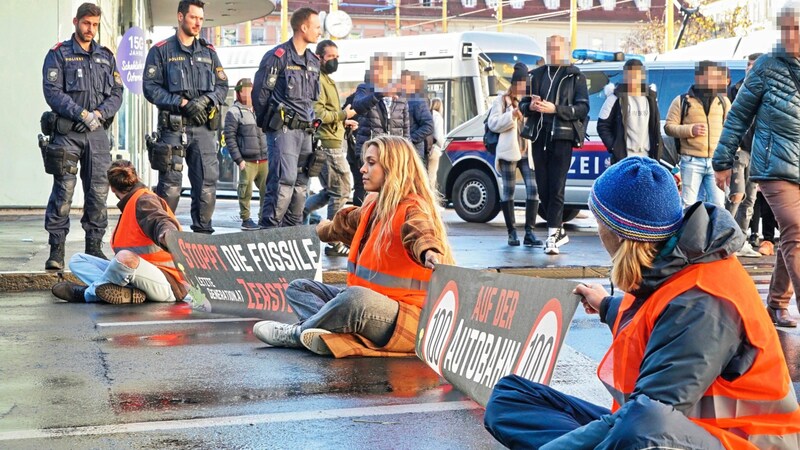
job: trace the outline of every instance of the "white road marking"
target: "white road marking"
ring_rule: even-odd
[[[13,441],[17,440],[113,434],[179,430],[220,426],[234,426],[256,424],[349,418],[404,414],[434,413],[452,411],[479,409],[479,405],[471,401],[456,401],[439,403],[422,403],[365,407],[292,412],[179,420],[144,422],[108,425],[24,430],[0,432],[0,441]]]
[[[198,319],[176,320],[146,321],[111,322],[95,324],[97,328],[106,327],[135,326],[160,325],[188,324],[205,323],[243,322],[254,322],[264,320],[257,318],[220,318],[216,319]]]

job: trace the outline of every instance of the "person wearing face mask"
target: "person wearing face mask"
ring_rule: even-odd
[[[320,93],[314,105],[315,116],[323,122],[317,131],[317,136],[321,143],[325,157],[325,161],[319,176],[323,189],[306,200],[304,210],[304,217],[327,204],[327,219],[332,220],[336,212],[344,206],[350,194],[351,188],[349,166],[346,157],[344,138],[345,128],[357,129],[358,123],[352,119],[356,113],[348,103],[342,110],[338,89],[330,75],[337,71],[338,63],[338,48],[332,40],[323,40],[316,46],[316,53],[320,59]],[[329,256],[347,256],[349,249],[342,243],[338,242],[325,247],[325,254]]]
[[[146,300],[159,302],[192,301],[188,294],[188,286],[182,274],[176,267],[166,245],[166,234],[181,230],[180,225],[166,202],[143,184],[139,178],[131,162],[124,160],[113,161],[107,174],[111,190],[120,200],[118,204],[121,215],[111,239],[111,247],[115,254],[111,261],[82,253],[74,254],[69,263],[69,268],[85,285],[64,281],[53,286],[52,292],[57,298],[70,302],[104,302],[114,304],[142,303]]]
[[[369,193],[362,207],[352,206],[339,211],[332,221],[324,220],[316,227],[321,241],[350,243],[352,249],[349,256],[347,285],[344,289],[312,280],[294,280],[286,290],[286,299],[300,320],[294,325],[265,320],[254,324],[253,335],[271,346],[307,349],[317,354],[337,357],[356,356],[413,356],[420,312],[425,300],[427,286],[435,264],[454,264],[445,228],[437,206],[438,196],[431,187],[425,168],[410,140],[397,136],[380,136],[365,143],[361,171],[364,187]]]

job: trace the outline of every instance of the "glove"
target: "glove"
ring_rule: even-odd
[[[87,127],[89,131],[93,131],[102,126],[102,125],[97,117],[93,112],[89,112],[82,120],[82,124]]]
[[[190,121],[196,125],[204,124],[208,119],[208,115],[207,108],[211,99],[207,96],[202,96],[188,102],[183,108],[183,111],[185,115]]]
[[[75,132],[82,133],[86,133],[90,131],[90,130],[87,125],[82,122],[74,122],[73,127],[72,127]]]

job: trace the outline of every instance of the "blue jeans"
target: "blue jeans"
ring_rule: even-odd
[[[301,331],[312,328],[320,328],[336,333],[354,333],[363,336],[378,346],[386,345],[394,332],[399,309],[398,302],[372,290],[358,286],[348,287],[344,289],[311,280],[300,279],[291,282],[286,291],[286,298],[298,317]]]
[[[139,265],[135,269],[127,266],[115,258],[109,261],[82,253],[78,253],[73,255],[69,262],[69,269],[82,281],[89,286],[84,295],[86,302],[99,302],[100,300],[95,293],[96,287],[103,284],[111,283],[121,286],[130,286],[140,289],[145,292],[147,300],[161,302],[172,302],[177,301],[164,273],[153,264],[143,259],[139,258]]]
[[[712,159],[682,155],[681,157],[680,168],[683,188],[682,189],[682,196],[683,202],[686,207],[690,206],[697,202],[699,193],[702,188],[706,196],[706,202],[712,203],[723,209],[725,205],[724,192],[717,187],[715,183],[714,171],[712,167]]]

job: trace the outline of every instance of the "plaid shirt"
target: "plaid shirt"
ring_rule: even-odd
[[[350,356],[389,357],[406,357],[415,356],[415,343],[421,309],[399,301],[399,309],[395,329],[388,343],[384,347],[379,347],[364,337],[357,334],[342,334],[334,333],[320,336],[336,358],[342,358]]]

